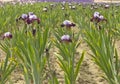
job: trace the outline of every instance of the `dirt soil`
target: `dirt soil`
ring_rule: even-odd
[[[92,60],[92,58],[86,53],[91,53],[90,48],[89,50],[88,46],[84,43],[83,42],[77,50],[76,57],[76,62],[77,60],[81,54],[83,50],[86,51],[85,57],[81,67],[80,69],[80,73],[77,80],[77,84],[108,84],[101,76],[105,75],[102,73],[102,72],[96,65]],[[57,63],[57,59],[54,57],[56,57],[54,53],[52,53],[50,57],[51,57],[50,59],[51,67],[55,70],[60,83],[60,84],[64,84],[63,77],[63,72],[60,68]],[[12,81],[12,84],[25,84],[24,80],[24,76],[22,75],[22,71],[18,69],[16,69],[12,74],[12,79],[11,77]],[[5,53],[4,52],[0,50],[0,55],[1,59],[4,59],[5,55]],[[116,43],[116,47],[119,52],[120,50],[120,44],[119,46],[120,41],[117,41]],[[48,84],[48,83],[45,79],[44,84]],[[52,52],[55,52],[55,49],[52,49]],[[120,55],[120,52],[117,53]],[[48,69],[45,70],[48,71]],[[47,75],[46,78],[47,80]]]
[[[80,73],[77,80],[77,84],[107,84],[107,83],[101,76],[103,75],[102,71],[98,68],[92,60],[92,58],[86,53],[91,53],[90,49],[89,49],[85,43],[82,43],[78,49],[76,55],[77,55],[76,58],[76,62],[77,60],[81,54],[84,49],[86,52],[85,57],[80,70]],[[57,58],[56,60],[55,55],[53,52],[51,55],[50,61],[51,59],[50,64],[51,62],[51,67],[55,69],[53,70],[55,70],[60,83],[60,84],[64,84],[63,81],[63,73],[61,69],[60,68],[57,63]],[[22,74],[21,70],[17,69],[12,73],[12,81],[13,83],[11,84],[25,84],[24,80],[24,76]],[[117,41],[116,46],[116,47],[118,50],[119,52],[120,48],[120,44],[119,46],[120,41]],[[0,50],[1,58],[4,58],[5,57],[5,53],[4,52]],[[44,84],[48,84],[46,80],[44,83]],[[54,48],[52,51],[55,52]],[[120,56],[120,51],[119,54]]]
[[[78,49],[76,55],[76,61],[78,60],[83,50],[87,51],[86,52],[85,57],[80,70],[80,73],[77,80],[77,84],[107,84],[105,80],[102,78],[101,77],[103,74],[91,59],[91,57],[86,53],[91,53],[91,52],[85,43],[83,43]],[[50,64],[51,62],[51,67],[55,70],[60,83],[60,84],[64,84],[63,78],[64,80],[63,75],[64,73],[63,72],[60,68],[57,63],[57,59],[54,57],[56,57],[54,53],[52,53],[51,56],[50,61],[51,59]],[[24,80],[24,76],[22,74],[21,70],[17,69],[12,73],[12,79],[11,77],[12,81],[12,84],[25,84]],[[6,54],[2,52],[4,51],[0,51],[1,55],[1,56],[4,60],[5,55]],[[44,84],[48,84],[46,80],[45,79]],[[52,51],[53,52],[55,52],[54,48]],[[45,70],[48,71],[48,69]],[[47,75],[46,78],[47,80]]]
[[[107,82],[100,76],[104,75],[102,72],[95,64],[92,60],[92,58],[86,53],[91,53],[90,48],[89,50],[88,46],[84,43],[81,44],[77,51],[76,61],[78,59],[84,49],[86,52],[85,57],[80,70],[80,73],[77,80],[77,84],[107,84]],[[57,76],[60,82],[60,84],[64,84],[63,81],[63,73],[62,71],[56,62],[57,60],[54,55],[54,53],[52,53],[50,60],[51,58],[51,66],[53,67],[57,74]],[[22,73],[21,70],[17,69],[12,73],[12,79],[13,83],[11,84],[25,84],[24,80],[24,76],[20,73]],[[1,49],[0,52],[0,62],[5,58],[5,54]],[[118,41],[117,40],[116,45],[117,50],[120,51],[120,45],[119,46],[120,41]],[[95,2],[101,2],[104,0],[95,0]],[[9,0],[0,0],[1,1],[11,1]],[[44,83],[44,84],[48,84],[46,80]],[[120,56],[120,52],[117,52],[119,53]]]

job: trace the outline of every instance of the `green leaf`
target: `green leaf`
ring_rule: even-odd
[[[75,71],[75,80],[77,77],[79,72],[80,66],[84,58],[84,52],[83,52],[77,64]]]

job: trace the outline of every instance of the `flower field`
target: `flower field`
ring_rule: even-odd
[[[79,3],[75,2],[71,3],[67,2],[58,2],[60,3],[52,2],[43,2],[37,3],[33,2],[27,3],[22,2],[18,3],[10,2],[5,3],[0,3],[0,17],[1,15],[0,22],[0,84],[120,84],[120,59],[119,54],[120,47],[119,43],[120,35],[120,17],[119,19],[120,14],[119,12],[120,4],[118,3],[106,4],[108,3]]]

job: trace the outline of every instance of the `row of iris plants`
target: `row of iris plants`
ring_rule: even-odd
[[[68,3],[64,2],[60,3],[52,3],[48,2],[44,3],[43,2],[39,3],[27,3],[22,2],[18,3],[2,3],[0,9],[0,15],[2,16],[0,20],[0,48],[5,54],[5,59],[0,62],[0,83],[3,84],[8,83],[11,79],[11,75],[17,67],[21,70],[26,84],[44,84],[46,79],[48,83],[53,84],[59,84],[60,82],[56,72],[51,66],[51,57],[57,58],[56,62],[60,68],[64,73],[63,83],[68,84],[76,84],[77,82],[78,76],[80,72],[80,67],[84,58],[85,54],[84,49],[79,55],[79,59],[76,60],[78,46],[82,44],[83,40],[88,46],[92,52],[92,55],[90,52],[89,54],[93,59],[97,66],[101,69],[104,74],[102,77],[110,84],[120,84],[120,74],[119,76],[120,66],[118,52],[115,45],[116,41],[119,40],[120,33],[119,24],[120,20],[119,16],[120,14],[118,10],[120,8],[119,4],[107,4],[101,3],[103,4],[92,3],[94,4],[86,3]],[[49,69],[49,73],[45,72],[47,67]],[[48,73],[48,79],[45,78]],[[54,52],[51,51],[54,50]]]

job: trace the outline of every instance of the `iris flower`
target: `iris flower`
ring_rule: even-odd
[[[3,41],[6,37],[7,38],[11,39],[13,37],[11,33],[9,32],[7,32],[3,34]]]
[[[66,28],[70,28],[76,26],[74,23],[68,20],[66,20],[64,21],[63,22],[61,25],[61,27],[62,27],[66,26]]]
[[[103,14],[102,16],[99,12],[94,12],[92,19],[91,17],[91,22],[95,22],[98,23],[102,21],[108,21],[104,18]]]
[[[111,6],[106,4],[104,7],[106,9],[107,9]]]
[[[38,25],[40,23],[40,19],[32,12],[27,13],[29,14],[22,14],[18,20],[17,18],[17,21],[22,19],[25,23],[30,24],[34,22],[35,21],[37,21]]]
[[[61,42],[68,42],[66,43],[71,42],[72,42],[72,41],[69,35],[63,35],[61,38]]]
[[[47,12],[48,10],[47,6],[46,8],[45,6],[43,9],[44,12]]]

